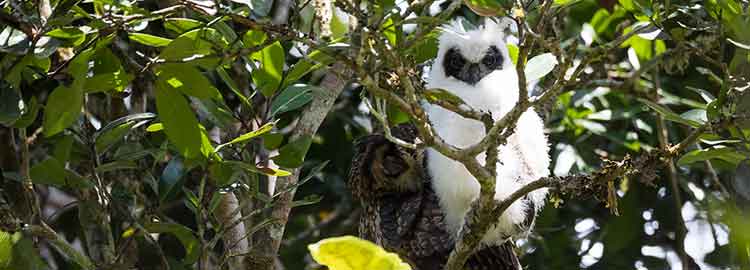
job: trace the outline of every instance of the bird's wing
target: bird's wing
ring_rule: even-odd
[[[470,270],[516,270],[521,269],[520,263],[514,251],[512,242],[507,241],[501,245],[484,247],[473,254],[467,261],[465,265],[465,269]]]

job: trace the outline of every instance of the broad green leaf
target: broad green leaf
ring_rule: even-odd
[[[200,55],[211,55],[226,48],[229,43],[219,32],[211,28],[200,28],[186,32],[175,39],[166,47],[161,52],[160,57],[166,60],[177,61]],[[219,64],[216,60],[214,64]]]
[[[157,112],[169,141],[176,146],[179,151],[184,157],[189,159],[198,157],[201,152],[201,132],[198,121],[186,99],[179,93],[165,82],[161,81],[157,81],[157,86],[155,91]]]
[[[231,144],[243,142],[249,140],[265,133],[273,129],[273,128],[275,124],[274,122],[270,122],[265,124],[259,128],[253,131],[243,134],[228,142],[220,145],[216,147],[215,152],[217,152],[222,148],[226,146]]]
[[[512,6],[513,1],[507,0],[464,0],[464,3],[475,13],[482,16],[503,16],[506,12],[506,8]]]
[[[85,41],[85,33],[77,27],[61,27],[63,28],[58,28],[50,31],[45,34],[50,37],[56,38],[65,42],[67,46],[72,47],[77,46],[81,44]]]
[[[272,118],[279,114],[298,109],[313,100],[313,86],[305,84],[296,84],[288,87],[277,96],[273,100],[271,107],[271,116]]]
[[[133,78],[133,76],[123,71],[115,71],[115,72],[96,75],[86,80],[84,88],[87,93],[106,91],[114,89],[115,91],[120,92],[124,90]]]
[[[144,227],[149,233],[171,233],[180,241],[184,248],[186,253],[184,261],[181,262],[186,265],[191,265],[197,261],[201,252],[200,243],[193,232],[188,228],[180,224],[172,223],[151,222],[145,224]]]
[[[187,95],[193,96],[202,99],[212,99],[221,100],[222,97],[218,89],[195,67],[189,64],[164,64],[158,67],[157,72],[158,80],[163,81],[165,86],[169,86],[171,91],[177,90]]]
[[[310,53],[303,59],[299,60],[289,71],[285,77],[283,82],[282,87],[286,87],[292,83],[298,80],[307,74],[322,67],[328,66],[329,64],[333,63],[335,59],[330,56],[319,50],[315,50]]]
[[[126,72],[122,66],[120,59],[107,47],[96,49],[96,52],[92,59],[94,63],[92,70],[93,70],[93,76],[85,80],[84,90],[88,93],[93,92],[113,90],[117,92],[122,92],[130,83],[134,76]]]
[[[276,149],[280,146],[283,141],[284,136],[282,135],[284,134],[276,133],[267,133],[263,135],[262,135],[264,146],[267,149],[271,150]]]
[[[664,106],[642,98],[638,98],[639,101],[645,104],[652,109],[664,117],[665,120],[667,120],[687,125],[694,127],[698,127],[701,126],[701,123],[690,119],[686,119],[675,113],[668,108]]]
[[[414,55],[416,63],[423,63],[428,60],[433,59],[437,56],[438,48],[438,39],[439,33],[437,29],[435,29],[420,40],[418,40],[416,46],[413,47],[413,50],[410,50],[411,55]]]
[[[713,159],[719,159],[730,163],[735,165],[748,157],[739,152],[735,149],[730,147],[725,147],[717,146],[715,147],[698,150],[694,150],[685,154],[678,160],[677,164],[682,166],[697,162]]]
[[[314,260],[332,270],[364,270],[368,269],[389,270],[410,270],[411,268],[408,264],[402,261],[396,254],[387,252],[381,247],[369,241],[352,236],[343,236],[324,239],[314,244],[307,246]]]
[[[129,36],[130,40],[140,43],[144,45],[155,47],[163,47],[168,45],[172,40],[170,39],[143,33],[131,33],[127,36]]]
[[[267,35],[263,31],[255,30],[249,30],[244,34],[242,39],[245,46],[249,48],[260,46],[267,39]]]
[[[75,141],[74,135],[63,135],[55,144],[53,152],[53,157],[61,163],[65,164],[63,163],[70,161],[70,157]]]
[[[223,161],[221,162],[212,163],[209,167],[209,172],[210,178],[214,183],[218,187],[225,187],[233,183],[233,177],[235,173],[235,166],[229,163]]]
[[[54,158],[50,157],[41,162],[34,164],[30,170],[30,177],[32,178],[32,182],[36,184],[51,185],[59,187],[82,188],[88,188],[92,186],[90,182],[77,174],[65,168],[61,162]]]
[[[279,87],[281,82],[285,58],[284,50],[280,43],[277,41],[257,52],[250,55],[252,59],[260,62],[260,68],[253,70],[252,75],[253,81],[262,94],[270,99]]]
[[[164,28],[170,31],[172,31],[178,34],[182,34],[188,31],[193,30],[200,27],[204,24],[201,22],[196,20],[185,18],[168,18],[164,20]]]
[[[62,85],[61,85],[54,89],[48,98],[44,113],[44,123],[43,121],[44,134],[49,137],[62,131],[76,121],[80,115],[83,102],[83,94],[80,88],[72,88]]]
[[[167,165],[162,172],[161,176],[159,180],[158,190],[159,196],[159,200],[162,202],[166,201],[174,197],[179,190],[181,190],[183,182],[183,176],[187,173],[182,159],[176,157],[171,159]]]
[[[556,58],[553,54],[549,53],[545,53],[540,55],[535,56],[528,61],[524,71],[526,78],[527,83],[541,79],[554,69],[558,62]]]
[[[279,155],[272,158],[279,166],[287,168],[296,168],[302,165],[304,161],[304,158],[312,142],[312,136],[304,136],[299,138],[294,141],[287,144],[279,149]]]

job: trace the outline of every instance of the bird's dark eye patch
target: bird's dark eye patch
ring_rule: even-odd
[[[486,68],[491,69],[502,69],[503,57],[499,49],[495,46],[490,46],[482,60],[482,63]]]
[[[466,61],[460,53],[457,48],[452,48],[447,51],[443,62],[443,66],[447,76],[454,76],[460,72],[463,68],[466,63]]]

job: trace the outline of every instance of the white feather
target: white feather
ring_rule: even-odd
[[[439,40],[438,56],[430,71],[427,87],[444,89],[458,96],[475,109],[491,112],[494,119],[499,119],[512,109],[519,97],[516,72],[508,54],[503,31],[504,23],[497,24],[489,20],[485,25],[475,30],[466,31],[458,20],[444,28]],[[499,147],[500,159],[497,168],[496,190],[495,199],[500,200],[505,198],[525,184],[538,178],[549,175],[549,148],[542,121],[532,108],[520,116],[514,135],[508,139],[507,144]],[[458,232],[472,201],[478,198],[480,186],[476,180],[462,164],[444,156],[433,149],[428,149],[428,170],[432,178],[433,187],[439,198],[446,215],[447,222],[454,233]],[[467,119],[438,106],[425,103],[424,106],[436,131],[446,142],[459,147],[467,147],[480,141],[485,134],[483,125],[478,121]],[[473,86],[452,77],[446,77],[442,63],[446,51],[451,48],[457,48],[468,61],[479,62],[492,44],[498,47],[504,56],[503,68],[492,72]],[[521,201],[515,201],[498,220],[497,224],[484,236],[483,244],[500,243],[506,240],[502,236],[513,232],[516,225],[522,223],[526,218],[526,204]],[[533,191],[530,196],[536,206],[541,207],[544,203],[547,190]],[[477,157],[480,163],[484,164],[484,153]]]

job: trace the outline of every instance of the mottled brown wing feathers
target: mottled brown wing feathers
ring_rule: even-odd
[[[447,259],[454,244],[452,237],[448,231],[438,198],[431,187],[429,174],[424,171],[426,159],[413,150],[400,148],[387,140],[380,133],[359,138],[355,143],[355,151],[349,178],[348,185],[355,199],[359,201],[363,208],[360,224],[360,236],[376,243],[390,251],[395,252],[412,264],[416,270],[440,270]],[[515,270],[518,262],[509,242],[501,246],[486,247],[476,253],[467,261],[466,270]],[[392,133],[395,137],[413,143],[417,137],[417,132],[413,125],[401,125],[392,129]],[[405,180],[419,185],[416,189],[405,190],[394,182],[403,184]],[[403,157],[410,158],[410,162],[406,162]]]

